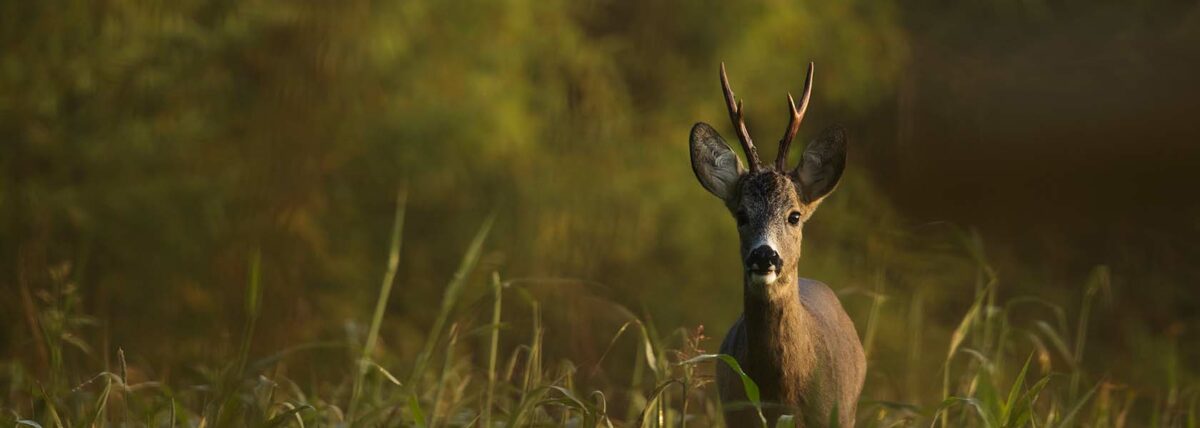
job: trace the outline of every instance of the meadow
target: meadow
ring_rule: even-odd
[[[593,308],[619,314],[625,321],[614,331],[598,361],[582,364],[547,353],[546,334],[564,326],[546,322],[546,314],[570,308],[537,300],[531,284],[578,282],[570,279],[506,279],[496,272],[481,276],[476,271],[495,218],[487,218],[471,240],[450,282],[445,286],[437,315],[418,353],[389,353],[379,340],[389,298],[395,289],[403,236],[406,196],[400,193],[386,266],[374,308],[363,308],[358,317],[366,330],[348,330],[344,340],[300,344],[265,355],[249,354],[263,308],[260,257],[252,257],[244,297],[245,322],[236,353],[223,364],[194,367],[194,372],[167,380],[146,377],[118,347],[114,360],[85,359],[74,365],[66,364],[65,353],[93,354],[78,329],[95,322],[78,312],[69,283],[38,315],[52,363],[43,377],[10,363],[3,424],[11,426],[59,427],[88,426],[448,426],[642,426],[723,426],[712,378],[712,364],[727,364],[741,372],[732,357],[712,353],[713,342],[704,327],[660,328],[648,313],[639,315],[615,302],[588,303]],[[889,294],[880,280],[872,290],[842,290],[843,300],[858,292],[869,300],[868,310],[852,312],[872,366],[858,416],[858,426],[1074,427],[1198,426],[1200,389],[1196,383],[1130,384],[1107,373],[1089,373],[1089,330],[1094,309],[1113,293],[1108,268],[1096,267],[1083,287],[1081,299],[1067,307],[1031,295],[1000,299],[998,275],[988,265],[978,238],[962,233],[960,245],[976,268],[973,299],[947,337],[922,338],[930,330],[921,297]],[[288,368],[300,355],[323,353],[321,376]],[[882,333],[908,337],[908,347],[880,350],[875,339]],[[908,313],[900,324],[883,328],[885,307]],[[762,409],[754,382],[741,373],[751,405]],[[775,426],[792,426],[793,418],[785,416]],[[1169,365],[1180,363],[1169,354],[1160,356]]]
[[[730,214],[698,184],[688,161],[688,129],[703,120],[733,142],[717,74],[724,62],[765,160],[776,156],[773,140],[786,124],[785,97],[801,90],[809,63],[815,64],[812,103],[789,156],[794,161],[817,131],[836,123],[848,130],[849,159],[839,187],[805,225],[801,275],[830,284],[855,323],[870,366],[857,420],[862,427],[1195,427],[1200,409],[1200,245],[1200,205],[1193,196],[1200,149],[1194,102],[1200,98],[1200,8],[1181,2],[998,0],[695,1],[535,0],[141,1],[0,1],[0,345],[0,426],[429,426],[721,426],[712,373],[725,359],[713,353],[742,308],[736,231]]]

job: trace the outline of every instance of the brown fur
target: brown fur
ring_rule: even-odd
[[[730,330],[721,346],[721,352],[733,356],[759,387],[765,415],[771,425],[781,414],[794,414],[800,426],[828,426],[836,414],[837,426],[852,427],[866,372],[865,356],[854,325],[833,292],[823,283],[799,277],[797,271],[803,235],[803,225],[823,198],[832,191],[841,175],[845,157],[844,133],[838,128],[826,132],[806,149],[803,163],[793,171],[783,172],[767,168],[745,173],[740,163],[730,163],[732,153],[712,128],[699,123],[692,132],[693,168],[704,187],[722,199],[733,214],[745,220],[738,227],[743,261],[757,245],[768,244],[777,251],[783,262],[776,280],[769,284],[754,283],[747,272],[743,276],[743,313]],[[748,403],[739,377],[724,365],[719,365],[717,372],[719,392],[726,411],[726,423],[731,426],[759,426],[758,416]],[[787,220],[795,212],[802,220],[796,225]],[[737,178],[736,183],[729,183],[731,176]]]

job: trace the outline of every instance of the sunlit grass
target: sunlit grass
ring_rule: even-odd
[[[2,426],[80,427],[97,426],[419,426],[514,426],[661,427],[722,425],[719,405],[710,377],[713,364],[727,364],[741,375],[751,405],[763,415],[758,389],[732,358],[705,350],[703,329],[680,328],[663,337],[651,320],[614,305],[629,318],[612,336],[599,363],[624,365],[630,378],[581,381],[581,373],[594,370],[564,359],[547,360],[545,337],[551,326],[542,320],[547,307],[525,286],[538,281],[506,279],[493,272],[487,285],[471,282],[493,222],[489,216],[476,232],[444,293],[428,339],[408,365],[384,366],[408,358],[384,353],[377,345],[394,279],[402,236],[405,197],[399,196],[387,265],[374,308],[362,308],[371,320],[365,339],[303,345],[253,360],[250,351],[262,304],[260,256],[251,256],[245,296],[246,320],[235,359],[216,369],[199,369],[197,382],[131,381],[124,352],[119,350],[115,370],[103,370],[79,384],[67,383],[71,371],[62,358],[55,359],[46,380],[36,378],[13,364],[8,397],[25,396],[27,401],[3,403]],[[997,274],[988,265],[978,238],[966,233],[963,246],[979,268],[973,298],[945,343],[946,353],[905,350],[899,358],[940,355],[940,370],[903,376],[941,385],[941,396],[910,396],[898,401],[872,400],[870,384],[860,404],[859,427],[931,426],[954,427],[1196,426],[1198,389],[1174,382],[1146,397],[1122,389],[1120,381],[1085,372],[1086,334],[1095,301],[1110,294],[1110,274],[1106,268],[1097,268],[1086,285],[1073,322],[1067,320],[1068,309],[1034,296],[999,299]],[[343,379],[322,385],[292,377],[285,369],[290,355],[327,348],[343,349],[348,356]],[[73,328],[87,318],[57,306],[44,312],[43,335],[53,355],[61,355],[70,343],[80,341]],[[873,360],[884,357],[872,345],[878,334],[882,307],[905,298],[888,295],[879,276],[866,314],[854,314]],[[479,327],[457,317],[467,287],[490,288],[490,304],[475,306],[488,321]],[[1013,314],[1033,307],[1048,317],[1018,323]],[[529,322],[527,331],[505,322],[522,309]],[[909,314],[907,329],[920,331],[929,325],[924,317]],[[475,356],[463,342],[479,337],[487,353]],[[776,421],[776,426],[793,426],[804,415],[792,415]],[[506,294],[524,304],[524,308],[508,308],[503,304]],[[908,296],[908,306],[920,312],[922,296]],[[633,346],[616,346],[626,334],[632,335]]]

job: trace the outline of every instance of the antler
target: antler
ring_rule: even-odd
[[[749,167],[751,173],[757,171],[760,165],[759,158],[745,124],[743,114],[742,103],[736,100],[735,96],[729,84],[724,63],[721,62],[720,76],[725,99],[734,128],[748,159]]]
[[[814,65],[811,61],[808,68],[801,102],[798,108],[789,92],[788,97],[788,104],[791,115],[785,134],[779,143],[779,149],[776,161],[776,169],[779,171],[784,171],[786,167],[789,147],[797,132],[807,110],[811,94]]]

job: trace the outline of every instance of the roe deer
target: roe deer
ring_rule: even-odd
[[[828,128],[805,149],[799,166],[787,171],[787,150],[806,112],[811,93],[813,66],[810,62],[800,106],[788,95],[791,118],[781,141],[774,168],[761,164],[743,119],[742,106],[730,88],[723,63],[720,74],[725,99],[732,123],[749,163],[748,171],[722,138],[710,125],[700,122],[691,129],[690,148],[693,171],[704,188],[722,200],[736,220],[743,266],[743,313],[728,332],[719,351],[733,356],[758,386],[770,427],[781,414],[794,414],[799,426],[829,426],[852,427],[866,372],[866,361],[857,331],[834,293],[823,283],[797,276],[797,265],[801,255],[802,228],[824,197],[833,191],[843,173],[846,157],[845,132],[839,127]],[[761,423],[753,407],[748,404],[740,378],[725,365],[717,363],[717,383],[727,422],[730,426],[756,426]]]

